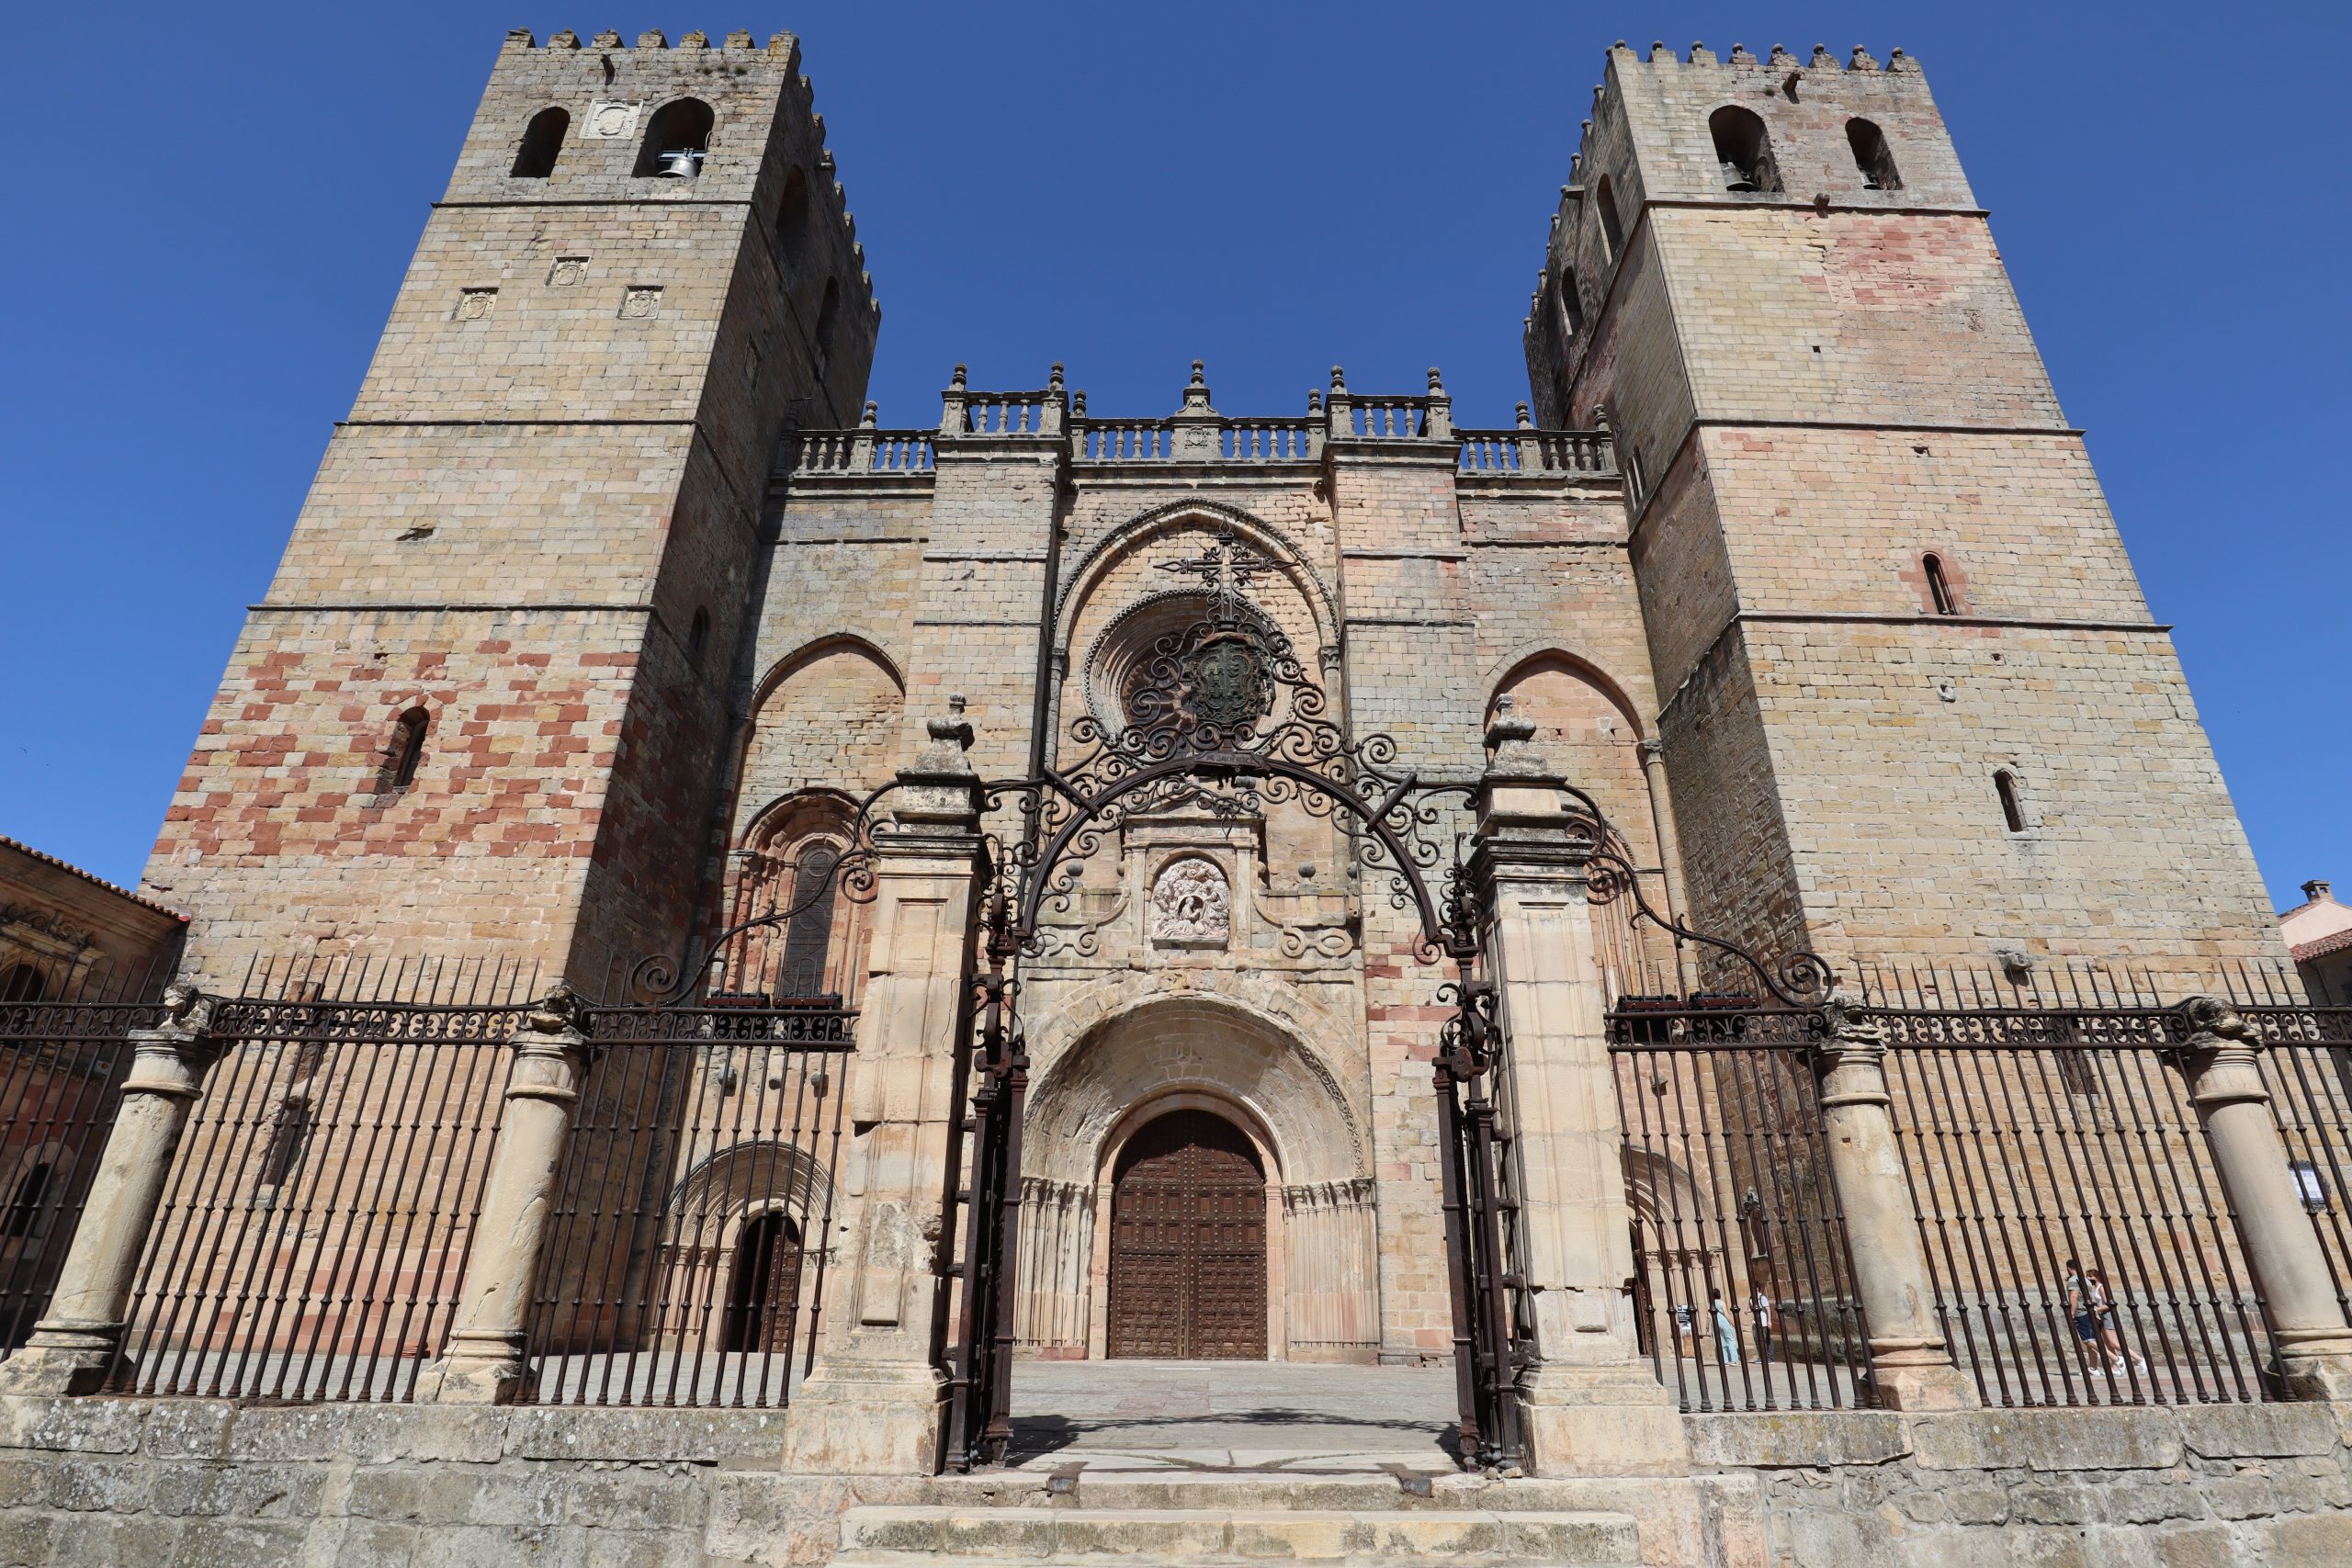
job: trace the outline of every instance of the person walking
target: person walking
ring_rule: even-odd
[[[2066,1260],[2064,1280],[2065,1309],[2076,1337],[2079,1352],[2087,1366],[2093,1363],[2098,1356],[2100,1337],[2090,1291],[2078,1260],[2070,1258]]]
[[[1694,1330],[1694,1310],[1689,1303],[1676,1303],[1673,1311],[1681,1353],[1696,1357]]]
[[[1758,1283],[1755,1288],[1750,1305],[1754,1337],[1759,1367],[1769,1367],[1771,1359],[1772,1340],[1777,1325],[1775,1307],[1770,1293],[1763,1284]]]
[[[1741,1359],[1736,1327],[1719,1290],[1711,1289],[1711,1317],[1717,1342],[1721,1362],[1726,1366],[1738,1364]]]
[[[2124,1370],[2126,1352],[2120,1331],[2120,1317],[2110,1291],[2101,1270],[2094,1268],[2086,1271],[2085,1280],[2091,1313],[2111,1372],[2119,1372]],[[2132,1353],[2130,1359],[2137,1371],[2143,1374],[2149,1372],[2148,1363],[2138,1353]]]

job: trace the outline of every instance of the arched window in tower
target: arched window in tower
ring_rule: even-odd
[[[696,177],[701,170],[714,122],[714,113],[707,103],[688,96],[664,105],[650,119],[634,173],[639,176]]]
[[[1596,187],[1596,209],[1601,229],[1605,261],[1613,263],[1621,252],[1623,242],[1623,228],[1610,176],[1602,175]]]
[[[820,375],[825,372],[833,351],[833,337],[838,322],[840,304],[840,286],[837,278],[829,278],[822,296],[815,324],[815,353]]]
[[[1950,616],[1959,615],[1958,604],[1950,585],[1941,558],[1933,552],[1922,556],[1922,569],[1935,615]]]
[[[1709,122],[1725,190],[1740,193],[1776,193],[1781,189],[1764,123],[1752,110],[1728,106],[1715,110]]]
[[[1563,264],[1555,284],[1563,338],[1572,339],[1582,331],[1584,323],[1583,311],[1575,267]]]
[[[1857,167],[1862,175],[1865,188],[1876,190],[1900,190],[1902,184],[1884,134],[1875,122],[1856,117],[1847,121],[1846,130]]]
[[[787,173],[778,205],[775,228],[776,243],[783,265],[789,269],[799,261],[811,227],[811,206],[808,181],[801,168],[795,164]]]
[[[397,792],[408,788],[414,781],[424,755],[424,742],[429,726],[429,715],[420,706],[404,711],[394,722],[393,731],[378,771],[376,788],[379,794]]]
[[[511,172],[512,177],[543,179],[550,176],[570,128],[570,113],[560,107],[549,107],[537,113],[528,123]]]
[[[2004,768],[1995,771],[1994,782],[2007,829],[2013,835],[2027,831],[2028,825],[2015,775],[2010,770]]]

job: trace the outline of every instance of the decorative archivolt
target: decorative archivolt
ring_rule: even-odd
[[[1222,976],[1216,990],[1170,990],[1165,975],[1121,976],[1090,987],[1033,1022],[1033,1051],[1040,1065],[1030,1098],[1028,1146],[1036,1152],[1034,1174],[1075,1183],[1091,1180],[1102,1151],[1137,1104],[1188,1091],[1206,1093],[1241,1108],[1262,1127],[1284,1181],[1345,1180],[1369,1174],[1361,1112],[1309,1036],[1337,1040],[1336,1024],[1314,1007],[1298,1005],[1295,987]]]
[[[810,1235],[831,1211],[832,1189],[821,1161],[803,1148],[775,1140],[740,1143],[718,1150],[699,1163],[672,1190],[663,1211],[665,1241],[704,1236],[731,1228],[734,1224],[771,1211],[786,1213],[804,1237]]]
[[[1272,560],[1314,619],[1317,649],[1337,649],[1340,640],[1340,621],[1333,596],[1318,572],[1285,534],[1246,511],[1213,501],[1187,500],[1146,512],[1111,529],[1086,552],[1066,577],[1055,608],[1055,654],[1064,671],[1070,669],[1074,610],[1087,601],[1100,581],[1122,558],[1157,535],[1192,529],[1227,532]]]

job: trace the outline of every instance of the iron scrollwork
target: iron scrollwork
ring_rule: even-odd
[[[1688,942],[1726,956],[1747,970],[1784,1007],[1815,1010],[1826,1004],[1836,983],[1835,972],[1824,959],[1808,951],[1793,952],[1769,963],[1747,948],[1729,940],[1700,931],[1655,908],[1643,892],[1637,870],[1623,839],[1611,827],[1594,798],[1576,785],[1562,784],[1557,786],[1571,798],[1570,817],[1589,823],[1589,858],[1587,875],[1589,900],[1602,907],[1628,897],[1634,907],[1632,923],[1650,923],[1678,943]]]
[[[1028,1063],[1017,1013],[1019,961],[1046,952],[1046,909],[1066,914],[1075,902],[1083,866],[1108,833],[1140,817],[1186,807],[1237,818],[1291,803],[1340,829],[1363,863],[1387,874],[1391,906],[1416,917],[1415,955],[1427,964],[1450,956],[1467,996],[1481,922],[1461,852],[1463,834],[1446,840],[1446,796],[1470,804],[1471,785],[1424,782],[1398,765],[1396,741],[1383,734],[1351,740],[1283,633],[1240,592],[1263,564],[1227,536],[1200,561],[1172,565],[1202,572],[1213,592],[1206,618],[1158,638],[1120,696],[1124,711],[1114,723],[1088,711],[1069,727],[1075,759],[1029,777],[984,784],[989,812],[1010,807],[1009,830],[984,834],[989,872],[981,920],[985,966],[972,991],[970,1158],[961,1264],[962,1299],[950,1376],[945,1463],[967,1470],[1001,1461],[1009,1442],[1013,1275],[1020,1202],[1020,1145]]]

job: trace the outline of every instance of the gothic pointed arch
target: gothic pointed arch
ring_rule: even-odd
[[[756,685],[739,769],[732,847],[746,847],[752,826],[782,800],[811,791],[836,791],[859,799],[891,778],[899,762],[905,697],[905,679],[894,661],[872,643],[851,633],[834,633],[811,640],[772,664]]]
[[[1488,713],[1491,717],[1495,697],[1510,691],[1526,676],[1547,666],[1571,670],[1608,699],[1623,717],[1636,740],[1647,738],[1640,708],[1623,684],[1610,673],[1603,662],[1589,651],[1561,641],[1524,643],[1490,664],[1488,675]]]

